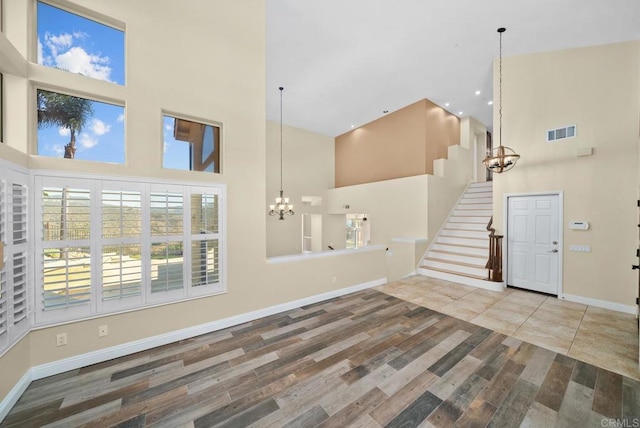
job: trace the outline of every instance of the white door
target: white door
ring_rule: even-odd
[[[559,243],[560,230],[559,195],[516,196],[508,198],[507,255],[507,285],[557,295],[559,294],[558,284],[559,260],[561,247]]]

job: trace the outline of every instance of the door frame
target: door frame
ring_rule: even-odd
[[[503,194],[503,228],[504,232],[503,247],[503,274],[505,289],[508,285],[508,272],[509,266],[508,262],[509,252],[508,226],[509,214],[509,198],[516,197],[555,195],[558,196],[558,228],[559,232],[558,241],[558,279],[557,277],[558,290],[557,297],[564,300],[565,298],[563,291],[563,277],[564,231],[563,223],[564,225],[563,191],[549,191],[545,192],[508,193]]]

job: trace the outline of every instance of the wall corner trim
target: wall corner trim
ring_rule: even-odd
[[[381,285],[388,283],[386,277],[348,287],[311,296],[281,304],[183,329],[87,353],[32,367],[26,372],[0,403],[0,423],[4,419],[32,381],[89,365],[109,360],[200,335],[212,332],[304,306]]]

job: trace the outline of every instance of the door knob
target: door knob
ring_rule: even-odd
[[[558,249],[553,249],[548,252],[554,253],[558,253]]]
[[[640,269],[640,265],[632,265],[632,270],[636,270]]]

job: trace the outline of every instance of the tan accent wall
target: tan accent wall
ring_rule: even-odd
[[[494,225],[504,233],[504,195],[537,192],[563,191],[564,217],[563,244],[563,293],[633,306],[638,292],[637,272],[629,268],[638,262],[635,253],[638,245],[637,206],[638,191],[640,92],[640,41],[630,42],[506,58],[503,63],[503,144],[514,149],[521,157],[514,169],[502,175],[494,175]],[[576,137],[550,143],[546,142],[546,130],[573,124],[577,126]],[[572,219],[589,221],[592,227],[587,231],[570,230],[567,225]],[[591,245],[591,253],[582,253],[569,251],[570,244]],[[576,157],[576,149],[593,148],[593,156]],[[497,129],[498,106],[494,104],[494,129]],[[498,87],[494,72],[494,88]]]
[[[458,118],[430,101],[424,99],[335,138],[335,186],[339,187],[433,173],[433,160],[447,157],[447,146],[460,143],[460,126]]]

